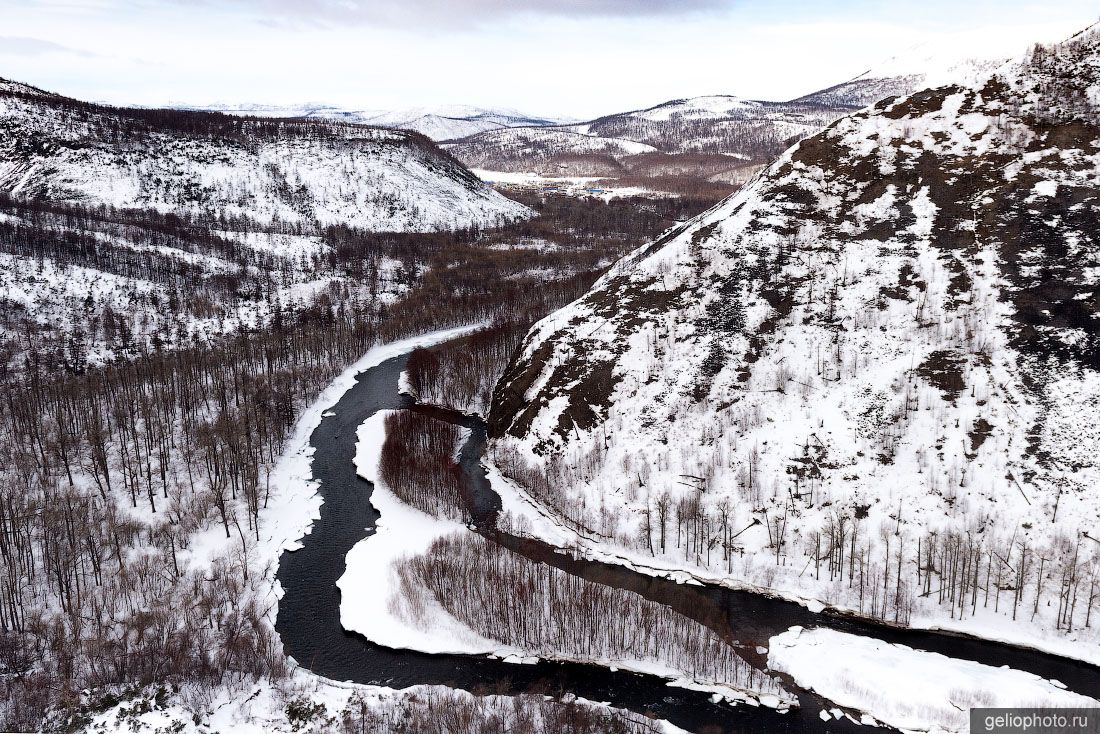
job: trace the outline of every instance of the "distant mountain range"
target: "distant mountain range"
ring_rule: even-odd
[[[722,195],[745,182],[761,165],[793,142],[820,129],[838,117],[856,108],[850,105],[791,102],[783,103],[753,101],[731,96],[710,96],[670,101],[650,108],[610,115],[579,124],[490,130],[442,145],[471,168],[511,172],[531,172],[546,176],[595,176],[645,188],[675,191],[700,190]]]
[[[796,141],[822,129],[839,118],[887,97],[906,95],[925,86],[931,80],[972,77],[1000,63],[968,61],[942,64],[917,48],[842,83],[785,102],[755,101],[726,94],[674,100],[643,109],[609,115],[578,124],[488,130],[457,141],[444,142],[444,147],[472,168],[508,172],[533,172],[545,176],[599,176],[632,185],[674,192],[727,192],[745,183],[764,165]]]
[[[469,167],[493,172],[530,173],[545,177],[594,177],[651,190],[721,196],[739,187],[793,142],[819,131],[837,119],[884,98],[908,94],[935,82],[967,79],[995,67],[1000,61],[944,61],[958,56],[916,46],[842,83],[791,100],[779,102],[747,99],[731,95],[714,95],[672,100],[651,107],[606,115],[586,121],[534,116],[511,109],[458,105],[390,111],[366,108],[356,109],[319,103],[288,106],[253,104],[226,104],[179,108],[210,110],[239,115],[337,120],[384,127],[414,130],[432,138]]]
[[[170,105],[179,109],[223,112],[227,114],[265,117],[325,119],[416,131],[436,141],[461,138],[487,131],[511,127],[553,125],[572,122],[565,118],[546,118],[529,115],[517,110],[502,108],[491,109],[466,105],[450,105],[431,108],[419,107],[400,110],[356,109],[320,103],[308,103],[300,105],[277,106],[260,104],[216,104],[203,106],[185,105]]]

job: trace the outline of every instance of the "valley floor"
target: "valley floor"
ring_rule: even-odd
[[[344,628],[359,633],[384,647],[436,654],[488,655],[518,664],[536,662],[540,659],[590,663],[616,670],[626,670],[669,679],[669,685],[712,693],[728,700],[786,709],[794,699],[768,692],[746,691],[733,683],[707,678],[705,671],[684,669],[652,655],[644,658],[583,656],[575,652],[549,650],[541,646],[516,646],[483,636],[458,619],[426,593],[410,594],[402,575],[402,561],[424,555],[438,539],[474,538],[474,532],[460,522],[431,516],[402,502],[387,486],[379,471],[379,459],[386,436],[385,425],[387,411],[372,415],[358,430],[357,470],[362,477],[372,483],[371,502],[381,515],[375,532],[359,543],[347,556],[347,570],[338,583],[341,589],[341,622]],[[469,434],[462,432],[459,439],[461,444]]]

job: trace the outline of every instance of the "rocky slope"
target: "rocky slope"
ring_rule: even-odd
[[[251,219],[266,224],[281,222],[307,226],[341,223],[377,231],[419,231],[490,225],[528,215],[528,210],[487,188],[456,161],[419,134],[335,122],[231,117],[215,113],[116,108],[84,103],[11,82],[0,83],[0,191],[23,197]]]
[[[884,100],[795,145],[732,198],[622,260],[583,298],[535,326],[496,393],[490,419],[494,461],[589,544],[644,562],[814,598],[892,621],[942,625],[1049,646],[1075,656],[1100,658],[1095,636],[1079,629],[1093,609],[1100,533],[1100,321],[1100,33],[1092,29],[1060,45],[1040,48],[978,80]]]

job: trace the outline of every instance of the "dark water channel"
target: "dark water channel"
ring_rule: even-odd
[[[345,557],[354,545],[373,532],[378,515],[369,501],[372,485],[357,475],[354,463],[357,427],[379,410],[413,407],[409,399],[398,394],[398,379],[406,360],[405,354],[363,372],[312,434],[314,478],[320,482],[322,509],[301,549],[281,555],[278,577],[285,591],[276,622],[286,652],[306,668],[328,678],[401,688],[421,684],[440,684],[462,689],[509,693],[536,691],[555,695],[568,692],[584,698],[659,716],[689,731],[758,732],[831,732],[868,731],[845,720],[825,722],[819,718],[822,702],[812,693],[798,691],[800,708],[781,714],[767,708],[713,703],[707,694],[670,687],[660,678],[571,663],[513,664],[479,656],[429,655],[378,646],[340,626],[338,578],[345,572]],[[796,604],[754,593],[680,584],[611,564],[575,559],[540,542],[499,533],[491,528],[500,504],[480,464],[485,444],[485,426],[480,420],[437,408],[414,408],[472,429],[460,456],[471,507],[481,533],[524,555],[594,582],[626,589],[668,606],[740,644],[743,656],[752,664],[763,664],[754,648],[793,625],[826,627],[996,666],[1005,665],[1062,681],[1069,689],[1093,697],[1100,697],[1100,668],[1035,651],[943,633],[898,629],[831,614],[815,614]]]

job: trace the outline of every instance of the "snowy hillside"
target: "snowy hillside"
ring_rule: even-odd
[[[444,147],[472,168],[504,172],[535,172],[545,176],[604,176],[658,189],[669,186],[669,177],[698,181],[740,186],[795,141],[820,131],[838,118],[887,97],[907,94],[931,84],[973,80],[992,71],[999,62],[968,60],[944,62],[934,49],[918,47],[896,56],[846,82],[785,102],[751,100],[729,95],[714,95],[674,100],[643,109],[610,115],[578,124],[503,130],[488,130],[461,140],[452,140]],[[649,147],[643,155],[623,146],[624,140]]]
[[[551,119],[529,115],[517,110],[502,108],[484,108],[466,105],[449,105],[432,108],[417,107],[400,110],[357,109],[315,103],[281,106],[257,104],[220,104],[204,106],[177,105],[177,109],[214,111],[237,115],[283,118],[296,117],[333,120],[397,129],[412,130],[438,141],[465,137],[489,130],[514,127],[552,125],[568,122],[562,119]]]
[[[907,95],[924,87],[925,75],[920,73],[910,73],[894,76],[881,76],[875,69],[864,73],[848,81],[799,98],[795,101],[810,104],[818,104],[826,106],[860,108],[892,96]]]
[[[552,172],[562,169],[573,175],[612,175],[621,169],[619,161],[625,157],[658,152],[654,146],[632,140],[588,133],[578,128],[541,127],[497,130],[490,135],[479,135],[446,147],[457,154],[469,167],[491,170],[541,171]]]
[[[239,232],[217,229],[219,220],[181,219],[145,211],[90,211],[84,207],[0,198],[0,372],[21,367],[23,353],[35,352],[35,368],[44,374],[59,369],[80,373],[90,366],[134,357],[152,348],[194,346],[296,317],[329,293],[353,289],[364,303],[377,296],[390,301],[405,289],[402,266],[395,259],[361,245],[360,254],[366,265],[359,277],[347,280],[335,246],[320,235],[295,235],[259,231]]]
[[[535,172],[545,175],[614,177],[630,184],[674,191],[692,190],[694,183],[724,184],[723,194],[742,184],[793,141],[818,131],[853,107],[847,103],[817,102],[764,102],[723,95],[669,101],[650,108],[606,116],[588,122],[554,127],[493,130],[445,144],[446,149],[471,167],[502,172]]]
[[[465,137],[488,130],[499,129],[510,126],[482,118],[451,118],[433,114],[428,114],[414,118],[383,126],[404,129],[414,130],[434,140],[446,140]],[[377,122],[371,124],[382,124]]]
[[[815,599],[893,622],[941,625],[1050,647],[1068,655],[1100,660],[1098,637],[1083,627],[1094,607],[1100,545],[1100,322],[1100,175],[1100,33],[1092,31],[1003,67],[989,79],[921,91],[853,114],[790,149],[739,193],[621,261],[583,298],[536,325],[497,390],[490,419],[494,461],[587,545],[656,566],[688,569],[702,577]]]
[[[492,225],[529,215],[527,209],[490,190],[452,158],[419,135],[344,123],[230,117],[213,113],[110,108],[27,90],[7,82],[0,94],[0,191],[23,197],[251,219],[266,225],[278,222],[309,226],[341,223],[377,231],[420,231]]]
[[[6,79],[0,78],[0,94],[17,94],[30,97],[56,97],[56,95],[26,84]]]
[[[604,117],[586,124],[585,128],[590,134],[613,135],[648,143],[666,152],[711,152],[753,157],[761,153],[757,148],[815,132],[842,113],[838,110],[815,105],[755,101],[732,96],[718,95],[671,101],[647,109]]]
[[[465,137],[489,130],[517,127],[553,125],[564,121],[532,116],[516,110],[500,108],[489,109],[465,105],[450,105],[434,108],[416,108],[386,112],[370,116],[365,115],[361,121],[374,125],[385,127],[415,130],[435,140],[449,140]]]
[[[420,135],[336,122],[231,117],[214,113],[110,108],[80,102],[5,80],[0,95],[0,369],[76,372],[157,349],[209,344],[224,337],[293,319],[338,295],[363,303],[392,300],[414,279],[418,268],[405,250],[400,263],[389,252],[402,252],[400,238],[373,236],[375,232],[421,232],[496,225],[530,216],[530,211],[487,187],[463,166]]]

